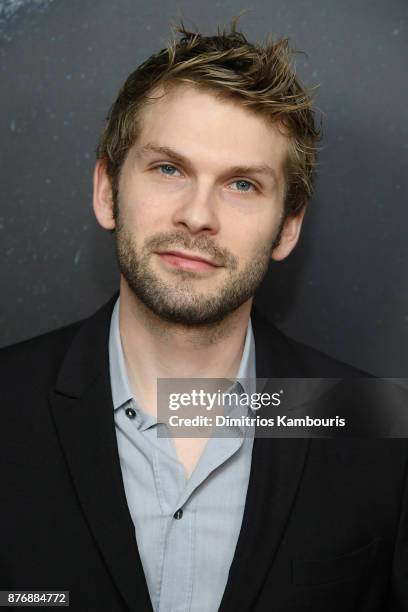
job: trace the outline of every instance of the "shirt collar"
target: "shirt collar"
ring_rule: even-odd
[[[109,339],[109,353],[110,375],[113,405],[115,411],[134,397],[130,387],[120,335],[119,320],[119,310],[120,298],[119,296],[113,309],[111,320]]]
[[[120,298],[119,296],[113,309],[110,326],[109,341],[109,360],[111,387],[114,411],[116,410],[133,398],[133,394],[130,385],[120,336],[119,317],[119,310]],[[237,375],[234,380],[238,380],[244,391],[250,396],[254,389],[256,373],[255,362],[255,343],[251,320],[249,317],[243,353]]]

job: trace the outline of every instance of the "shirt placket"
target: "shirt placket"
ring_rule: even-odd
[[[169,446],[166,445],[166,452],[162,452],[157,445],[154,452],[154,471],[157,491],[161,502],[163,520],[166,522],[161,577],[159,591],[159,600],[157,612],[184,612],[190,608],[194,570],[194,520],[195,516],[194,501],[190,498],[184,499],[186,481],[182,465],[174,458],[169,457],[168,452]],[[161,438],[162,443],[166,442],[166,438]]]

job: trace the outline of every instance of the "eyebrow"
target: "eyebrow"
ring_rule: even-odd
[[[147,143],[147,144],[137,148],[136,155],[139,158],[143,157],[150,152],[158,153],[166,156],[187,166],[191,165],[188,159],[181,153],[170,147],[157,145],[153,143]],[[263,174],[271,176],[277,182],[277,175],[275,170],[268,164],[261,164],[259,165],[237,165],[230,167],[225,170],[225,173],[238,174]]]

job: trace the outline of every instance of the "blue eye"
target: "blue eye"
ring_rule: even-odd
[[[163,164],[158,166],[157,167],[161,173],[166,175],[169,176],[174,176],[174,171],[178,171],[177,170],[173,165],[169,164]],[[163,172],[161,172],[162,168],[166,170]],[[170,172],[167,171],[170,170]]]
[[[251,183],[245,180],[235,180],[234,183],[241,186],[246,186],[250,188],[255,189],[255,186]],[[245,193],[250,191],[251,190],[246,188],[244,189],[238,189],[238,191]]]

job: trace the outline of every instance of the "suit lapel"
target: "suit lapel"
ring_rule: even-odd
[[[309,439],[287,439],[256,437],[254,441],[250,477],[241,529],[219,612],[234,612],[238,609],[242,612],[251,610],[261,589],[267,573],[272,564],[284,534],[302,477],[310,443]],[[296,362],[285,336],[267,322],[254,307],[252,321],[256,350],[256,378],[286,378],[303,376],[301,365]],[[277,390],[272,383],[269,393]],[[268,382],[263,391],[268,391]]]
[[[109,374],[108,337],[111,314],[117,295],[105,306],[83,324],[73,341],[60,370],[56,386],[50,394],[50,401],[55,424],[59,438],[78,497],[91,531],[113,579],[131,611],[143,612],[152,610],[150,599],[136,542],[134,526],[129,513],[123,484],[116,440]]]
[[[302,439],[275,439],[257,438],[254,442],[251,470],[246,502],[241,529],[219,612],[246,612],[252,609],[276,554],[285,531],[301,478],[310,440]]]

